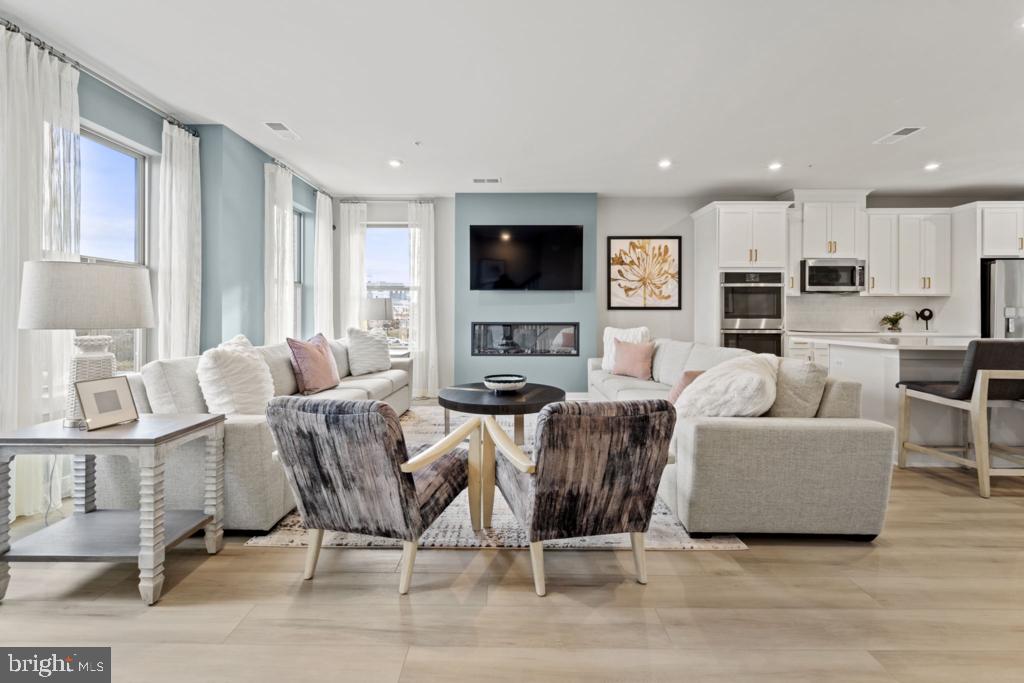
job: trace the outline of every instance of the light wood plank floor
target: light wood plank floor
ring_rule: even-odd
[[[547,552],[548,597],[534,597],[528,552],[420,550],[410,595],[397,596],[398,551],[324,549],[314,582],[301,581],[302,550],[244,548],[244,538],[230,537],[221,555],[209,558],[196,538],[169,553],[164,598],[155,608],[144,607],[138,597],[133,566],[98,564],[13,565],[9,595],[0,608],[0,642],[7,644],[112,644],[115,681],[316,681],[538,680],[837,681],[1024,681],[1024,482],[997,478],[991,500],[979,499],[971,474],[944,469],[896,472],[886,532],[872,545],[825,539],[745,538],[751,549],[741,552],[648,552],[649,586],[634,583],[629,551]],[[16,534],[27,533],[34,521],[17,524]]]

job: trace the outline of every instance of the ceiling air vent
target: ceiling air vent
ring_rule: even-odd
[[[286,140],[299,140],[300,138],[295,132],[282,122],[265,122],[265,125],[279,137]]]
[[[475,178],[471,181],[475,184],[501,184],[501,180],[500,176],[495,178]]]
[[[903,127],[884,136],[873,142],[873,144],[882,144],[886,145],[895,144],[904,140],[910,136],[922,131],[925,127]]]

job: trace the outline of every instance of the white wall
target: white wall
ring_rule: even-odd
[[[448,386],[454,383],[454,360],[453,356],[454,342],[453,334],[454,318],[454,244],[455,204],[454,197],[435,198],[435,262],[436,284],[436,319],[439,373],[439,386]]]
[[[693,224],[689,214],[701,206],[694,201],[676,198],[599,197],[597,218],[598,234],[597,257],[598,331],[599,335],[605,326],[624,327],[647,326],[651,331],[652,337],[669,337],[687,341],[693,337]],[[681,269],[682,311],[624,311],[607,309],[607,237],[612,236],[633,236],[644,236],[682,235]],[[598,339],[599,350],[604,351]]]

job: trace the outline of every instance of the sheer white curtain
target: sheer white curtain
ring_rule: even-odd
[[[411,279],[409,337],[410,354],[413,362],[412,393],[415,398],[436,397],[438,392],[438,372],[436,322],[434,250],[434,204],[430,202],[408,202],[408,217],[410,232]]]
[[[0,28],[0,432],[62,416],[67,362],[71,352],[71,331],[18,331],[17,326],[22,264],[33,259],[77,260],[79,240],[79,150],[78,71],[26,41],[22,34]],[[50,458],[20,457],[14,462],[13,515],[38,514],[51,502],[59,505],[61,467]],[[55,474],[50,491],[45,489],[46,473],[52,469]],[[0,504],[7,501],[7,492],[0,490]]]
[[[315,332],[321,332],[330,339],[336,338],[334,323],[334,289],[333,204],[330,196],[318,191],[316,195],[316,206],[314,248],[314,322]]]
[[[365,244],[367,213],[367,205],[363,203],[350,203],[342,202],[340,206],[339,227],[343,232],[341,238],[343,242],[340,276],[340,290],[342,299],[340,309],[341,334],[346,335],[348,327],[360,327],[362,320],[361,313],[366,290],[365,285]]]
[[[287,337],[297,337],[295,327],[295,287],[294,258],[295,240],[294,236],[292,172],[275,164],[269,163],[265,165],[265,203],[264,334],[264,344],[274,344],[284,342]]]
[[[199,138],[165,120],[163,126],[160,176],[157,280],[158,354],[159,358],[173,358],[198,355],[200,339],[201,275],[201,207]]]

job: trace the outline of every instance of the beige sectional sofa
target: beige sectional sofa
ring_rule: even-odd
[[[687,418],[678,419],[668,462],[658,492],[693,536],[717,533],[780,533],[849,535],[866,541],[882,530],[888,501],[895,433],[886,424],[860,419],[860,384],[828,377],[815,417]],[[592,400],[614,400],[664,398],[684,370],[704,370],[747,351],[666,339],[657,339],[651,381],[613,375],[601,369],[601,359],[589,359],[589,385]]]
[[[272,457],[275,446],[264,414],[254,415],[228,415],[225,426],[225,506],[224,525],[227,530],[268,530],[296,506],[283,469]],[[129,375],[129,381],[140,413],[203,413],[208,411],[196,373],[199,356],[150,362],[138,373]],[[330,342],[342,380],[336,388],[315,395],[319,398],[358,400],[374,399],[389,403],[400,415],[409,409],[411,399],[411,359],[392,359],[392,369],[351,377],[344,340]],[[171,455],[166,466],[165,494],[167,509],[203,508],[203,442],[196,442]],[[138,504],[138,468],[126,458],[98,458],[97,463],[97,503],[101,508],[136,508]],[[275,396],[292,395],[298,391],[287,344],[256,347],[267,362],[273,379]]]

